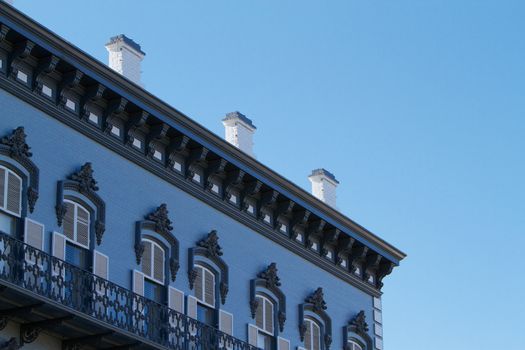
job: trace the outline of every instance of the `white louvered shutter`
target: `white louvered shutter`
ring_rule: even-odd
[[[133,292],[141,296],[144,296],[144,275],[141,271],[133,270],[132,279],[132,284]]]
[[[215,306],[215,277],[210,271],[204,270],[204,279],[205,291],[204,289],[205,294],[204,296],[205,300],[204,300],[208,305]]]
[[[97,276],[106,280],[109,278],[109,257],[95,250],[93,252],[93,273]],[[95,288],[97,293],[101,294],[105,293],[104,281],[99,280],[95,279],[99,283],[95,282]]]
[[[312,331],[313,335],[312,340],[313,344],[313,350],[320,350],[320,329],[317,324],[313,323],[312,324]]]
[[[20,217],[21,214],[21,200],[22,184],[22,180],[18,176],[9,171],[8,176],[7,200],[6,209]]]
[[[257,347],[258,343],[257,341],[258,337],[258,328],[255,326],[251,324],[248,324],[248,343],[253,346]]]
[[[4,168],[0,167],[0,208],[6,209],[5,208],[5,188],[6,176],[6,171]]]
[[[194,285],[195,294],[196,298],[200,300],[200,301],[204,301],[203,294],[203,269],[200,267],[196,266],[195,268],[197,272],[197,276],[195,280]]]
[[[153,278],[159,282],[164,283],[165,253],[163,249],[157,245],[154,245],[153,256]]]
[[[44,225],[26,218],[25,222],[24,242],[28,245],[37,249],[43,250],[44,230]],[[33,263],[37,263],[37,252],[26,252],[26,260]],[[40,258],[39,264],[42,264],[42,259]]]
[[[84,246],[89,247],[89,233],[90,217],[89,212],[82,207],[77,205],[77,214],[76,229],[77,237],[76,241],[80,244]]]
[[[312,335],[311,331],[312,325],[311,321],[305,319],[306,329],[304,337],[305,341],[304,340],[305,348],[308,350],[313,350],[312,345]]]
[[[108,279],[109,269],[109,257],[95,250],[94,249],[93,255],[94,253],[94,259],[93,270],[94,274],[102,278],[107,279]]]
[[[24,239],[25,243],[31,246],[40,250],[43,250],[44,230],[44,225],[34,221],[26,218],[25,221],[25,228]]]
[[[52,252],[53,256],[59,259],[64,260],[65,260],[66,237],[60,233],[54,232],[52,237]]]
[[[264,329],[271,334],[273,334],[274,333],[273,328],[273,305],[270,301],[266,300],[264,305],[265,309],[264,316],[265,314],[265,325]]]
[[[188,296],[187,297],[187,310],[186,312],[188,317],[190,317],[194,319],[197,319],[197,299],[194,297],[190,295]]]
[[[290,350],[290,341],[286,339],[279,337],[278,340],[278,345],[277,350]]]
[[[261,329],[264,329],[264,315],[263,317],[264,309],[264,299],[259,297],[256,297],[256,299],[258,303],[255,316],[256,326]]]
[[[233,315],[220,309],[219,314],[219,330],[229,335],[233,335]]]
[[[145,275],[149,277],[153,277],[152,272],[152,262],[151,264],[152,258],[152,246],[151,242],[147,241],[144,241],[144,251],[142,257],[142,271]]]
[[[75,207],[72,203],[68,202],[64,202],[64,207],[65,205],[66,211],[63,220],[63,231],[65,236],[69,239],[73,241],[75,241]]]
[[[181,291],[175,288],[170,286],[168,289],[168,304],[169,308],[174,310],[180,313],[184,313],[184,293]]]

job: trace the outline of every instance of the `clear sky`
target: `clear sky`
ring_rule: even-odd
[[[139,42],[147,54],[143,67],[146,88],[219,135],[224,134],[220,120],[227,112],[239,110],[253,120],[258,128],[254,144],[258,159],[306,189],[310,187],[306,176],[316,167],[326,167],[340,180],[338,204],[341,211],[406,252],[409,256],[385,281],[384,298],[385,350],[523,350],[525,346],[525,260],[525,168],[523,152],[525,145],[525,0],[366,0],[316,1],[266,0],[176,1],[92,0],[86,1],[14,0],[17,7],[105,63],[108,59],[104,46],[110,36],[123,33]]]

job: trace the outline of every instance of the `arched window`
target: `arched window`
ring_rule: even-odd
[[[144,296],[159,303],[163,302],[165,298],[164,296],[165,274],[165,258],[166,254],[164,249],[157,243],[148,239],[143,239],[144,251],[142,258],[142,271],[144,275]]]
[[[331,319],[325,311],[327,308],[322,288],[318,288],[317,290],[305,299],[305,303],[301,304],[299,308],[300,326],[299,325],[300,336],[307,350],[328,350],[332,342],[331,323]]]
[[[345,350],[370,350],[374,349],[372,339],[368,334],[369,330],[364,311],[362,310],[353,317],[346,326],[343,327],[343,341],[346,345]]]
[[[91,216],[89,211],[82,205],[77,202],[67,199],[63,201],[66,212],[63,219],[63,233],[66,238],[65,255],[65,260],[70,263],[84,269],[89,268],[91,262],[89,250],[90,248],[90,227],[91,223],[90,218]]]
[[[248,325],[248,342],[252,345],[260,348],[266,350],[278,348],[283,349],[287,348],[288,340],[277,336],[283,332],[286,319],[286,299],[284,293],[280,290],[281,283],[277,273],[276,263],[271,263],[267,268],[257,274],[257,278],[250,280],[250,306],[252,317],[255,321],[255,325],[251,324]]]
[[[362,345],[356,340],[352,339],[350,339],[347,341],[347,345],[346,350],[364,350]]]
[[[216,280],[215,275],[211,270],[197,263],[194,267],[196,274],[194,285],[194,295],[198,301],[197,310],[197,319],[202,322],[211,325],[215,325],[215,316],[216,300],[215,291],[216,287],[215,280]]]
[[[22,178],[9,168],[0,165],[0,231],[13,235],[16,233],[16,226],[17,218],[21,218],[22,208],[22,187],[23,183]]]
[[[218,236],[216,231],[212,230],[205,238],[197,242],[196,247],[189,248],[188,260],[188,273],[190,289],[194,291],[194,296],[188,296],[187,315],[213,327],[218,327],[224,332],[231,335],[233,328],[232,324],[233,320],[232,315],[220,309],[221,305],[225,304],[228,291],[228,266],[221,257],[223,253],[221,247],[218,243]]]
[[[304,344],[306,350],[321,350],[321,328],[317,321],[308,317],[304,319],[305,330],[304,337]]]
[[[259,292],[256,296],[257,305],[255,317],[256,325],[258,329],[257,336],[257,347],[264,350],[269,350],[273,348],[275,328],[274,326],[275,318],[275,306],[273,301],[272,301],[266,296],[260,293]]]

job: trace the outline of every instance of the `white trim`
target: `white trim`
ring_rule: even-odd
[[[256,299],[259,298],[263,299],[263,303],[258,307],[261,307],[263,319],[262,318],[263,327],[266,327],[266,318],[267,318],[265,305],[266,301],[272,305],[272,313],[271,317],[272,323],[272,328],[273,332],[271,332],[263,328],[261,328],[256,325],[257,328],[262,332],[273,337],[274,336],[275,328],[275,303],[267,297],[261,294],[256,294]]]

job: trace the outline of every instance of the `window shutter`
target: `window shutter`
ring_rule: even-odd
[[[154,244],[153,249],[154,247],[153,254],[153,278],[158,281],[163,283],[164,281],[164,270],[165,266],[164,261],[164,250],[160,247]]]
[[[10,172],[9,171],[8,176],[7,204],[5,208],[9,211],[19,216],[21,215],[21,199],[22,183],[21,179],[17,176]]]
[[[6,171],[5,169],[0,167],[0,208],[4,208],[5,210],[5,187]]]
[[[151,277],[152,277],[152,273],[151,268],[152,268],[151,263],[152,250],[152,246],[151,242],[145,241],[144,242],[144,251],[142,257],[142,271],[146,276]]]
[[[187,316],[193,318],[193,319],[197,319],[197,299],[194,297],[190,295],[188,296],[187,297],[187,310],[186,312]]]
[[[181,291],[175,288],[170,286],[168,289],[168,304],[169,308],[174,310],[180,313],[184,313],[184,293]]]
[[[81,244],[85,246],[89,246],[89,227],[90,223],[89,212],[83,208],[77,205],[77,220],[76,224],[77,230],[77,237],[76,241]]]
[[[260,298],[261,297],[256,297],[257,305],[256,313],[255,318],[256,322],[256,326],[261,329],[264,329],[263,315],[264,311],[264,299]]]
[[[257,347],[258,345],[257,339],[258,337],[258,328],[255,326],[251,324],[248,324],[248,343],[253,346]]]
[[[60,233],[54,232],[52,237],[52,252],[53,256],[59,259],[64,260],[65,260],[65,255],[66,237]]]
[[[109,267],[109,257],[95,250],[94,249],[93,255],[94,253],[93,273],[98,276],[107,280],[108,279]]]
[[[65,236],[70,239],[74,241],[75,240],[74,233],[74,224],[75,210],[75,206],[71,203],[67,202],[63,202],[66,209],[66,212],[63,219],[63,231]]]
[[[278,340],[278,349],[276,350],[290,350],[290,341],[286,339],[279,337]]]
[[[144,275],[141,271],[133,270],[132,279],[132,284],[133,292],[139,295],[144,296]]]
[[[273,305],[270,301],[266,300],[265,301],[264,305],[265,309],[265,313],[264,311],[265,317],[265,330],[270,333],[273,334]]]
[[[312,325],[311,321],[305,320],[306,328],[305,334],[304,337],[305,341],[304,342],[305,348],[309,350],[313,350],[312,345],[312,338],[311,331]]]
[[[25,225],[24,242],[29,245],[40,250],[43,250],[43,245],[44,225],[34,221],[27,218],[25,220]]]
[[[316,324],[312,323],[313,339],[313,350],[320,350],[320,329]]]
[[[297,350],[307,350],[305,348],[301,347],[297,347]]]
[[[233,315],[220,309],[219,314],[219,330],[229,335],[233,335]]]
[[[196,298],[202,301],[204,301],[203,294],[203,270],[201,267],[195,266],[195,268],[197,272],[197,276],[195,280],[194,291],[195,289],[195,294]]]
[[[214,306],[215,304],[215,282],[214,284],[215,276],[209,271],[204,271],[205,273],[205,302],[210,305]]]

